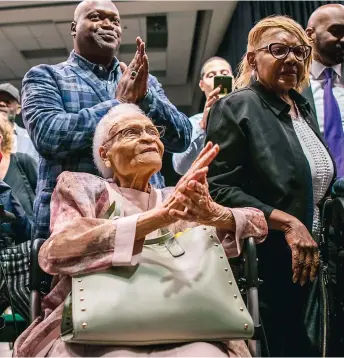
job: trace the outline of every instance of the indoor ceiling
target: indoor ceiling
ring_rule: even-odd
[[[203,62],[215,54],[236,6],[237,1],[116,1],[120,13],[123,32],[123,38],[118,57],[122,62],[130,63],[135,51],[135,38],[140,35],[147,43],[147,52],[150,64],[150,72],[158,77],[170,101],[188,114],[192,114],[198,111],[201,99],[201,93],[198,88],[199,74]],[[65,60],[72,48],[72,39],[70,33],[70,24],[77,1],[0,1],[0,82],[10,82],[20,88],[22,78],[31,67],[43,63],[54,64]]]

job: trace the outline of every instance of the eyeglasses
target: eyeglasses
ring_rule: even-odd
[[[271,43],[269,45],[256,50],[257,51],[265,50],[269,51],[271,55],[275,58],[280,60],[285,58],[289,55],[290,51],[294,53],[295,57],[298,61],[303,61],[307,59],[310,55],[312,50],[311,46],[305,45],[300,45],[292,47],[284,44],[278,43]]]
[[[165,127],[163,126],[153,126],[144,128],[139,127],[135,127],[125,128],[119,131],[113,135],[103,143],[103,145],[114,139],[116,136],[120,135],[121,139],[124,139],[133,140],[141,137],[144,132],[149,135],[156,138],[160,138],[164,136],[165,132]],[[109,132],[110,133],[112,128],[111,128]]]

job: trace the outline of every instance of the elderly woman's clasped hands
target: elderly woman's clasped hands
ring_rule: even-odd
[[[180,180],[176,186],[173,193],[164,204],[166,212],[172,222],[179,220],[185,220],[191,222],[195,222],[206,225],[212,225],[216,224],[217,227],[227,228],[234,225],[234,222],[231,210],[216,203],[212,199],[209,193],[208,185],[206,177],[208,170],[208,166],[217,155],[219,151],[219,146],[208,142],[195,161],[189,170]]]

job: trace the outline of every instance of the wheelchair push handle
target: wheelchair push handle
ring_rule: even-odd
[[[250,288],[254,287],[258,288],[259,284],[261,283],[258,277],[258,267],[257,263],[258,263],[256,246],[255,239],[251,237],[245,240],[244,255],[245,264],[244,266],[246,281],[246,288]]]

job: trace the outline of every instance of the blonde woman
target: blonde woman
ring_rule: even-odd
[[[318,354],[312,350],[305,328],[301,323],[311,281],[315,281],[319,259],[318,245],[320,224],[319,212],[322,201],[327,196],[336,171],[330,154],[322,139],[308,103],[299,93],[308,84],[311,59],[311,49],[306,34],[300,25],[288,17],[275,16],[263,19],[256,24],[249,33],[247,51],[242,61],[236,84],[238,90],[220,100],[211,110],[206,141],[218,143],[221,150],[210,166],[209,175],[210,192],[214,200],[227,207],[253,206],[263,211],[268,222],[270,231],[266,242],[259,246],[259,273],[265,283],[261,287],[262,314],[270,349],[271,356],[312,356]]]
[[[7,114],[0,112],[0,151],[1,155],[0,168],[0,180],[2,180],[11,187],[13,193],[17,198],[24,210],[28,219],[32,220],[33,214],[33,204],[35,197],[35,193],[37,181],[37,163],[32,157],[25,153],[11,153],[12,151],[14,137],[13,132],[13,128],[7,119]]]

